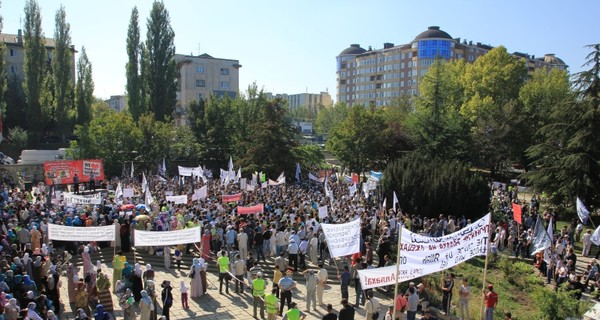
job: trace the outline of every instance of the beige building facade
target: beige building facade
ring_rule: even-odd
[[[405,95],[412,96],[417,95],[420,78],[425,75],[435,60],[440,57],[447,60],[458,59],[463,59],[471,63],[481,56],[490,51],[494,47],[480,43],[454,38],[437,26],[433,26],[418,35],[410,43],[399,45],[385,42],[382,49],[363,48],[357,44],[353,44],[344,50],[336,57],[337,65],[336,69],[337,81],[337,101],[352,105],[358,104],[362,105],[387,106],[400,97]],[[514,56],[525,59],[529,72],[542,68],[555,68],[567,70],[568,66],[560,59],[549,53],[539,58],[515,51]]]
[[[128,96],[126,95],[113,95],[109,99],[105,101],[109,106],[111,108],[119,112],[125,111],[128,107],[127,102],[128,104]]]
[[[268,99],[280,98],[287,102],[290,110],[295,110],[299,108],[304,107],[308,108],[312,112],[316,112],[320,106],[330,107],[333,103],[331,96],[328,92],[322,92],[318,93],[310,93],[288,94],[278,94],[266,93]]]
[[[0,33],[0,40],[5,44],[6,50],[5,62],[7,74],[9,78],[16,77],[20,82],[24,82],[24,60],[25,56],[24,45],[24,37],[23,32],[20,28],[17,34],[10,34]],[[55,41],[51,38],[46,38],[45,43],[47,54],[48,63],[51,63],[52,59],[52,54],[55,47]],[[75,75],[75,55],[77,52],[72,44],[71,49],[72,56],[71,67],[71,77],[74,84],[76,80]]]

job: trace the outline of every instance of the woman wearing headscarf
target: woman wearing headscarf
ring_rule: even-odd
[[[200,273],[200,263],[198,258],[194,258],[193,263],[190,269],[189,277],[191,278],[190,289],[190,298],[194,298],[203,296],[204,291],[202,285],[202,277]]]
[[[168,270],[169,269],[170,269],[171,258],[171,254],[170,247],[168,246],[164,246],[162,251],[163,251],[164,264],[164,268]]]
[[[43,276],[43,264],[42,257],[40,256],[36,256],[35,259],[32,264],[32,276],[35,282],[40,282]]]
[[[126,289],[125,294],[121,297],[120,301],[120,305],[123,310],[124,318],[124,320],[135,320],[136,318],[136,314],[134,309],[135,299],[131,290],[130,288]]]
[[[170,320],[170,314],[169,310],[173,303],[172,289],[170,283],[170,281],[166,280],[164,280],[161,286],[162,286],[161,299],[163,306],[162,311],[162,315],[166,317],[166,320]]]
[[[21,257],[21,262],[24,268],[24,269],[31,278],[33,274],[32,263],[33,262],[31,258],[30,259],[30,254],[26,252],[26,254],[25,252],[22,259]]]
[[[86,313],[84,309],[83,308],[79,308],[76,313],[76,315],[75,320],[88,320],[89,318]]]
[[[76,293],[76,283],[77,283],[79,279],[76,266],[73,263],[69,263],[69,265],[67,269],[67,281],[68,295],[69,303],[75,303]]]
[[[98,295],[99,305],[103,306],[103,310],[110,312],[114,310],[113,306],[112,297],[110,289],[111,284],[106,273],[100,272],[97,279],[96,286],[98,291]]]
[[[141,312],[140,317],[141,320],[151,320],[151,315],[154,308],[153,303],[151,298],[146,290],[142,290],[141,293],[141,297],[139,305],[140,307]]]
[[[209,229],[205,229],[202,238],[202,258],[209,260],[211,259],[211,238],[210,231]]]
[[[151,264],[146,264],[146,269],[143,273],[142,279],[145,284],[147,280],[152,280],[154,279],[155,273],[153,269],[152,268]]]
[[[32,245],[32,249],[41,248],[41,239],[42,235],[41,234],[38,230],[37,226],[33,226],[31,231],[30,232],[30,240]]]
[[[142,277],[143,272],[142,271],[140,263],[136,263],[135,266],[134,271],[131,277],[131,282],[132,280],[131,287],[132,291],[135,297],[135,301],[138,302],[141,298],[141,293],[140,293],[143,288]]]
[[[42,284],[44,285],[46,294],[47,296],[52,302],[54,309],[57,313],[60,313],[60,306],[58,286],[59,286],[59,275],[56,271],[56,266],[52,265],[49,272],[42,280]]]
[[[32,281],[30,277],[28,275],[24,275],[22,279],[23,279],[22,286],[24,292],[31,291],[33,291],[36,296],[38,293],[38,289],[36,283]]]
[[[82,255],[83,265],[84,276],[92,272],[91,271],[91,270],[93,267],[91,260],[90,254],[90,250],[89,246],[84,246]]]
[[[208,286],[206,271],[207,269],[207,264],[203,258],[201,257],[199,258],[198,259],[199,264],[199,268],[202,284],[202,294],[206,294]]]
[[[121,225],[120,230],[121,250],[123,252],[129,252],[131,251],[130,230],[130,225],[128,221],[127,220],[122,224]]]
[[[17,320],[19,316],[20,308],[15,298],[10,298],[6,304],[4,306],[4,315],[6,320]]]
[[[94,315],[94,320],[110,320],[110,316],[108,312],[104,309],[102,304],[98,304],[96,308],[96,312]],[[112,303],[111,301],[111,305],[112,307]]]
[[[88,307],[88,294],[86,286],[82,278],[77,282],[76,293],[76,300],[75,304],[78,309],[86,310],[90,309]]]

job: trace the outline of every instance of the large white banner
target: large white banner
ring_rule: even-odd
[[[101,204],[102,202],[101,193],[97,193],[86,195],[77,195],[73,193],[65,192],[62,195],[65,202],[65,203],[76,204]]]
[[[176,196],[166,196],[166,201],[168,202],[172,202],[176,204],[187,204],[187,195],[180,195]]]
[[[114,225],[95,227],[75,227],[52,224],[48,224],[48,236],[50,240],[69,241],[115,241],[116,233],[116,229]]]
[[[197,227],[172,231],[148,231],[134,230],[134,236],[135,246],[166,246],[200,242],[201,231],[199,226]]]
[[[178,166],[178,172],[180,176],[191,176],[193,175],[198,177],[203,175],[203,171],[202,167],[186,167]]]
[[[335,257],[351,255],[360,251],[360,218],[351,222],[343,224],[321,224],[327,241],[328,247],[332,256]]]
[[[488,249],[490,213],[482,218],[454,233],[443,237],[427,237],[402,228],[401,251],[399,262],[400,266],[398,277],[398,282],[402,282],[447,269],[470,259],[475,256],[486,255]],[[394,284],[396,283],[396,273],[397,265],[380,268],[359,270],[360,281],[363,289],[367,289]]]

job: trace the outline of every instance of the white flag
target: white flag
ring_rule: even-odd
[[[394,212],[397,212],[396,209],[397,211],[396,207],[398,203],[398,199],[395,190],[393,193],[393,204]]]
[[[600,225],[594,232],[590,238],[591,242],[598,246],[600,246]]]
[[[130,177],[133,178],[134,178],[134,165],[132,160],[131,165],[131,172]]]
[[[285,175],[283,171],[279,176],[276,181],[278,182],[282,181],[286,181],[283,179],[285,179]]]
[[[548,224],[547,233],[551,242],[550,246],[544,250],[544,261],[549,265],[552,259],[552,253],[551,249],[553,245],[554,241],[553,230],[553,222],[551,217]]]
[[[235,177],[234,182],[237,183],[241,177],[241,167],[239,167],[237,173]]]
[[[384,198],[383,205],[381,206],[385,209],[387,209],[387,198]]]
[[[584,204],[578,196],[576,202],[577,213],[581,222],[584,224],[586,224],[589,218],[590,213],[589,212],[587,208],[586,208]]]
[[[147,181],[145,175],[145,173],[143,173],[142,186],[142,190],[146,190],[146,188],[148,185],[147,186]]]
[[[120,182],[119,182],[116,189],[115,194],[115,199],[117,200],[122,197],[123,197],[123,190]]]
[[[353,197],[357,190],[357,185],[355,184],[351,185],[353,186],[348,187],[349,191],[349,196],[352,197]]]
[[[149,189],[147,187],[145,190],[145,204],[149,207],[154,201],[154,200],[151,194]]]
[[[232,162],[232,157],[230,156],[229,164],[228,169],[229,172],[234,172],[233,161]]]

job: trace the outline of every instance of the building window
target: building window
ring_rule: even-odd
[[[10,56],[14,56],[14,49],[10,49]]]
[[[199,101],[203,99],[203,93],[199,93],[198,95],[198,99]]]
[[[16,67],[15,66],[11,66],[11,73],[15,74],[16,72]]]
[[[221,81],[220,84],[220,88],[223,89],[229,89],[229,82],[227,81]]]
[[[196,79],[196,87],[205,87],[205,80],[198,79],[197,81]]]
[[[197,66],[196,69],[196,73],[200,73],[200,74],[204,73],[204,66]]]
[[[220,74],[223,75],[229,75],[229,69],[227,68],[221,68],[220,70]]]

